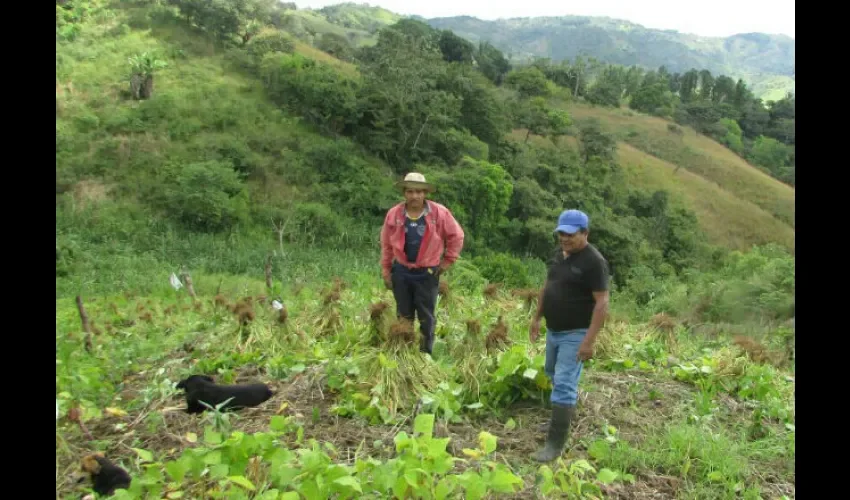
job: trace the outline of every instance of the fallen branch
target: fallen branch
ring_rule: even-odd
[[[272,278],[272,256],[270,253],[267,257],[265,267],[265,277],[267,289],[271,292],[273,283]]]
[[[191,277],[188,272],[184,268],[181,272],[181,278],[185,282],[187,290],[189,294],[194,301],[196,298],[196,294],[194,290],[193,283]]]
[[[76,298],[76,302],[78,310],[81,320],[83,330],[85,333],[84,342],[85,348],[87,352],[91,353],[92,349],[91,327],[89,319],[84,307],[82,299],[79,294]]]

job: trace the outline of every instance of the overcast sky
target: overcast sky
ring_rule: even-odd
[[[572,15],[603,16],[631,21],[649,28],[668,29],[705,36],[727,36],[739,33],[757,32],[795,36],[795,0],[714,0],[710,1],[654,0],[449,0],[374,0],[367,2],[354,1],[356,3],[367,3],[404,15],[418,15],[428,18],[467,15],[488,20],[503,18]],[[294,0],[298,8],[316,8],[343,3],[339,0]]]

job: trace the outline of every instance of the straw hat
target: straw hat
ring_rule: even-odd
[[[414,189],[422,189],[429,192],[434,192],[435,190],[434,186],[426,181],[425,177],[421,173],[411,172],[406,175],[403,180],[396,183],[396,187],[403,189],[411,188]]]

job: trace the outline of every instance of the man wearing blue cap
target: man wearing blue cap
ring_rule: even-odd
[[[541,292],[536,313],[530,326],[530,339],[533,344],[539,338],[541,317],[546,319],[546,348],[545,371],[554,384],[551,396],[552,414],[545,446],[531,456],[541,462],[549,462],[559,457],[564,449],[575,414],[578,392],[578,386],[583,364],[593,356],[596,338],[607,317],[609,294],[608,289],[609,275],[607,261],[595,247],[588,242],[589,224],[588,215],[578,210],[566,210],[559,217],[555,232],[558,236],[560,247],[549,262],[546,282]]]

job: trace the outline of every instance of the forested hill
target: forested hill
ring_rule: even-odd
[[[768,100],[780,99],[788,92],[795,92],[795,40],[787,36],[758,33],[737,34],[729,37],[705,37],[669,30],[650,29],[627,21],[600,17],[569,16],[522,18],[487,21],[467,16],[427,19],[428,24],[440,29],[448,29],[474,42],[488,41],[501,50],[519,59],[546,57],[555,61],[572,60],[577,56],[592,57],[604,62],[627,66],[636,65],[652,69],[664,66],[672,72],[685,72],[691,69],[705,70],[747,80],[756,96]]]

